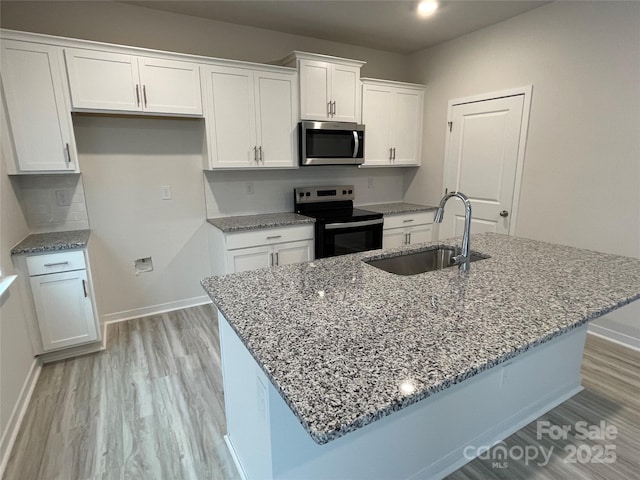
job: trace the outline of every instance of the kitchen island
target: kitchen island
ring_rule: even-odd
[[[471,249],[492,257],[472,263],[470,274],[461,277],[456,267],[412,276],[398,276],[366,264],[363,260],[427,249],[429,244],[345,256],[203,280],[203,285],[219,310],[228,443],[243,476],[253,478],[440,478],[470,461],[468,446],[492,445],[580,391],[580,365],[587,322],[640,297],[640,260],[494,234],[472,235]]]

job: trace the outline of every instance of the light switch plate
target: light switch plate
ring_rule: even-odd
[[[172,192],[171,185],[165,185],[161,186],[161,196],[162,200],[171,200],[172,198]]]

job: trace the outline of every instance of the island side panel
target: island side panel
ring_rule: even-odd
[[[465,447],[491,445],[505,438],[580,391],[580,367],[587,325],[555,338],[512,359],[412,405],[323,445],[317,444],[305,430],[223,317],[219,315],[223,347],[223,375],[235,375],[232,379],[225,378],[225,401],[227,405],[228,442],[247,479],[336,479],[441,478],[461,467],[472,458],[465,454]],[[265,402],[261,392],[263,381],[267,382],[267,398]],[[229,369],[232,360],[237,365]],[[227,384],[232,384],[228,395]],[[238,352],[228,354],[232,348]]]

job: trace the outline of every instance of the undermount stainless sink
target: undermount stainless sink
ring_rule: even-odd
[[[457,264],[454,258],[457,253],[455,247],[447,246],[438,246],[425,250],[391,257],[369,260],[365,260],[366,263],[382,270],[399,275],[413,275],[451,267]],[[485,259],[491,257],[475,252],[471,252],[470,257],[471,262]]]

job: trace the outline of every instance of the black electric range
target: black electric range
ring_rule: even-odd
[[[353,253],[382,248],[383,214],[353,207],[354,191],[354,185],[332,186],[301,187],[294,189],[294,201],[296,213],[315,218],[315,258],[322,258]]]

